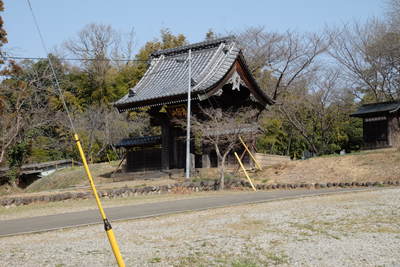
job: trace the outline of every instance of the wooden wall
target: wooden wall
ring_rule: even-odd
[[[388,143],[389,141],[389,146],[396,147],[400,147],[400,120],[399,116],[392,116],[389,118],[388,125],[388,134],[389,138]]]
[[[128,151],[127,154],[125,169],[127,172],[144,171],[161,170],[161,148],[146,148],[146,149],[135,151]]]

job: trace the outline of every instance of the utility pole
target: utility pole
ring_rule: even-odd
[[[186,147],[186,176],[185,174],[186,179],[190,179],[190,164],[191,160],[190,153],[190,131],[191,121],[190,123],[191,115],[191,64],[192,60],[191,53],[191,48],[190,50],[189,48],[187,62],[188,60],[188,84],[187,105],[187,126]]]

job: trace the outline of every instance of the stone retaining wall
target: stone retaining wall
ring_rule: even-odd
[[[207,180],[209,181],[193,182],[187,182],[160,186],[126,187],[115,189],[101,190],[98,192],[100,197],[105,198],[112,198],[133,196],[140,195],[159,194],[173,192],[188,192],[211,191],[216,191],[219,187],[219,180]],[[384,182],[342,182],[338,183],[334,182],[328,183],[289,184],[257,184],[255,185],[258,190],[274,190],[278,189],[291,190],[300,188],[303,189],[314,189],[340,187],[342,188],[349,187],[362,187],[385,186],[396,186],[400,185],[400,181],[386,181]],[[85,192],[62,192],[49,195],[26,196],[18,197],[6,197],[0,198],[0,206],[13,206],[26,205],[37,202],[50,202],[61,201],[71,199],[83,199],[92,198],[93,196],[91,191]],[[232,179],[225,182],[225,189],[247,189],[251,188],[250,184],[248,181]]]

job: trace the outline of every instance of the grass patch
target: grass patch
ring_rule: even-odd
[[[251,259],[241,259],[237,260],[233,262],[232,263],[232,267],[258,267],[259,265]]]
[[[209,265],[205,265],[205,261],[198,256],[199,255],[192,254],[191,255],[184,257],[179,258],[177,263],[172,265],[178,267],[195,266],[207,266]]]
[[[245,250],[240,255],[228,254],[218,254],[214,255],[205,253],[200,255],[192,254],[188,256],[179,258],[178,263],[171,265],[180,267],[187,266],[220,266],[243,267],[250,267],[269,266],[273,265],[273,266],[285,264],[289,264],[289,257],[285,254],[281,252],[277,253],[267,252],[262,249],[256,253]],[[247,255],[244,258],[243,255]]]
[[[230,228],[237,231],[249,231],[253,232],[255,231],[259,231],[266,228],[266,222],[265,222],[261,220],[257,220],[245,219],[246,220],[242,220],[239,222],[227,224],[226,227]]]
[[[353,151],[344,155],[340,155],[339,153],[330,154],[326,155],[323,155],[315,157],[313,158],[322,158],[339,157],[347,156],[360,155],[364,155],[378,153],[382,153],[382,151],[380,150],[361,150],[359,151]]]
[[[324,229],[322,228],[324,227],[333,225],[333,223],[327,222],[321,222],[313,221],[307,224],[295,223],[290,223],[291,226],[298,229],[302,231],[300,235],[305,235],[308,233],[312,236],[316,234],[321,235],[325,235],[325,236],[339,240],[341,238],[337,236],[330,233]]]
[[[390,214],[372,214],[368,216],[359,217],[355,218],[351,218],[341,223],[336,226],[343,231],[351,232],[356,233],[362,232],[363,233],[381,233],[400,234],[400,224],[398,223],[400,219],[400,214],[394,213]]]
[[[160,263],[161,262],[161,258],[157,257],[153,257],[155,258],[151,258],[149,261],[149,263]]]
[[[268,260],[268,261],[272,262],[273,265],[288,264],[289,257],[286,254],[282,253],[276,254],[272,252],[270,252],[265,255]]]
[[[81,166],[76,166],[74,167],[66,168],[58,171],[48,176],[39,179],[26,188],[26,192],[36,192],[48,190],[61,189],[79,185],[88,185],[86,174],[84,168]],[[107,163],[90,164],[89,168],[95,180],[105,182],[111,179],[102,177],[111,172],[116,168],[113,163]]]

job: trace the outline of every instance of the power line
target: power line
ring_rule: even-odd
[[[111,225],[104,211],[91,174],[87,163],[85,155],[80,142],[79,137],[76,131],[72,120],[67,106],[55,71],[50,57],[48,57],[48,61],[51,69],[54,76],[54,80],[59,93],[60,97],[69,119],[77,146],[81,157],[84,168],[88,178],[101,216],[103,220],[105,230],[110,244],[114,254],[119,267],[126,267],[123,259]],[[37,20],[30,2],[30,0],[26,0],[30,9],[35,25],[40,37],[42,45],[47,55],[48,54],[46,46],[38,24]]]
[[[66,58],[54,57],[60,60],[71,61],[109,61],[128,62],[148,62],[148,60],[130,59],[105,59],[85,58]],[[26,60],[48,60],[48,57],[29,57],[9,56],[1,56],[5,59],[9,59]]]
[[[132,62],[149,62],[148,60],[126,59],[94,59],[72,58],[63,58],[55,57],[60,60],[79,61],[111,61]],[[8,59],[29,60],[44,60],[48,61],[52,72],[53,72],[54,69],[52,62],[51,62],[50,58],[46,57],[28,57],[8,56],[2,56],[3,59]],[[161,69],[161,70],[150,73],[149,73],[145,76],[152,76],[170,70],[180,68],[177,66],[173,67],[172,67]],[[210,106],[214,108],[213,104],[210,100],[211,97],[207,97],[207,101],[209,102]],[[202,89],[203,93],[207,93],[205,89]],[[66,109],[68,115],[69,112],[68,109]],[[57,79],[57,78],[53,73],[53,76]],[[59,85],[59,81],[57,80],[56,85],[58,82]],[[60,94],[61,94],[60,90],[58,90]],[[47,49],[46,52],[47,54]]]
[[[49,57],[45,59],[47,59],[53,75],[56,86],[58,90],[59,96],[60,98],[67,115],[73,132],[76,133],[76,131],[67,105],[58,79],[54,68],[51,60]],[[28,5],[30,9],[34,22],[35,26],[37,30],[44,50],[47,55],[48,51],[44,41],[43,35],[42,34],[37,20],[30,2],[30,0],[27,0]]]

